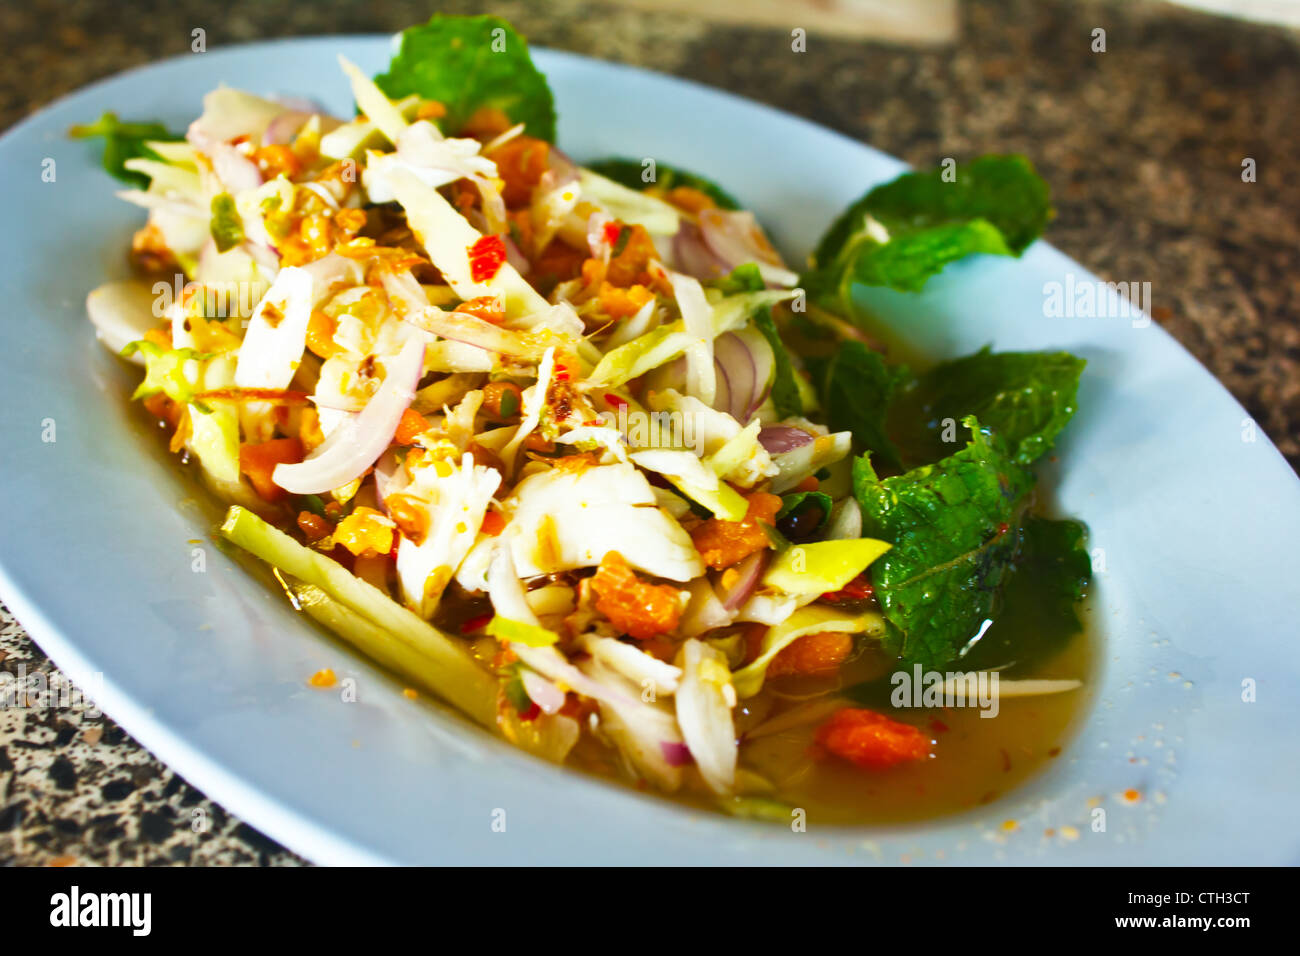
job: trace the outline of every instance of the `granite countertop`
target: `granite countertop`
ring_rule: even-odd
[[[1024,151],[1053,186],[1058,212],[1049,241],[1109,281],[1151,281],[1153,316],[1226,385],[1297,469],[1300,465],[1300,180],[1294,173],[1300,145],[1300,36],[1284,29],[1227,21],[1157,3],[1050,0],[966,0],[962,38],[955,48],[925,50],[853,43],[811,35],[806,53],[791,53],[788,33],[728,26],[571,0],[541,4],[501,0],[490,9],[512,21],[533,43],[669,72],[754,98],[827,125],[919,165],[991,151]],[[298,864],[301,860],[212,803],[131,739],[109,719],[73,707],[0,708],[0,863]],[[125,18],[118,4],[31,0],[0,9],[6,55],[0,62],[0,128],[8,127],[39,106],[98,78],[189,49],[191,29],[204,27],[209,48],[272,36],[393,31],[426,18],[432,8],[479,13],[478,4],[319,0],[310,4],[153,2]],[[8,613],[0,607],[0,669],[58,678],[57,671]],[[1090,52],[1095,27],[1107,30],[1107,53]],[[1259,181],[1242,183],[1241,162],[1254,158]]]

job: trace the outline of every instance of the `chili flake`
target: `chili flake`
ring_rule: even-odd
[[[468,248],[469,261],[472,281],[479,284],[491,281],[498,273],[506,260],[506,249],[502,237],[495,235],[488,235],[480,238]]]

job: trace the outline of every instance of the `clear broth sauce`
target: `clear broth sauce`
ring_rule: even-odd
[[[982,718],[979,706],[964,706],[940,709],[892,709],[873,705],[888,716],[923,728],[932,741],[931,758],[881,771],[865,770],[837,758],[815,758],[814,731],[825,718],[743,742],[740,762],[774,783],[778,800],[807,811],[809,821],[828,824],[901,823],[957,813],[988,804],[1012,790],[1060,756],[1084,718],[1090,697],[1096,648],[1088,633],[1089,615],[1084,611],[1084,631],[1069,640],[1058,652],[1027,667],[1006,672],[1017,678],[1079,679],[1085,683],[1077,690],[1044,696],[1003,699],[997,702],[996,716]],[[755,710],[770,706],[766,721],[801,704],[781,697],[788,689],[777,679],[755,701]],[[874,677],[883,669],[867,655],[845,667],[841,680],[846,687],[865,677]],[[838,695],[835,700],[844,706],[873,706]]]

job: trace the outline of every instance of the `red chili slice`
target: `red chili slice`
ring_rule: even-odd
[[[496,235],[488,235],[480,238],[468,249],[471,277],[472,281],[479,284],[489,282],[495,277],[506,260],[506,247],[501,237]]]

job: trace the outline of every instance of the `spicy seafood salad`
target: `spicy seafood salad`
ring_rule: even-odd
[[[873,819],[873,806],[938,811],[972,803],[980,794],[954,782],[998,749],[1027,767],[1062,740],[1086,675],[1077,607],[1090,578],[1081,525],[1045,516],[1033,469],[1072,415],[1082,361],[1065,353],[983,352],[929,367],[900,365],[854,294],[869,285],[914,292],[949,263],[972,254],[1019,255],[1051,217],[1047,188],[1024,157],[992,155],[879,184],[832,223],[807,264],[785,263],[759,224],[721,185],[647,157],[579,163],[556,147],[553,98],[521,38],[495,17],[438,17],[405,32],[389,67],[374,78],[342,58],[339,86],[351,85],[355,114],[218,86],[185,132],[108,115],[72,134],[105,138],[105,166],[132,186],[119,194],[149,214],[129,251],[138,276],[93,291],[87,307],[102,341],[144,369],[134,396],[228,509],[219,535],[269,565],[294,606],[394,673],[411,697],[428,692],[530,753],[745,814],[789,819],[790,805],[852,805],[839,818]],[[1001,719],[961,723],[962,689]],[[328,688],[332,672],[300,676]]]

